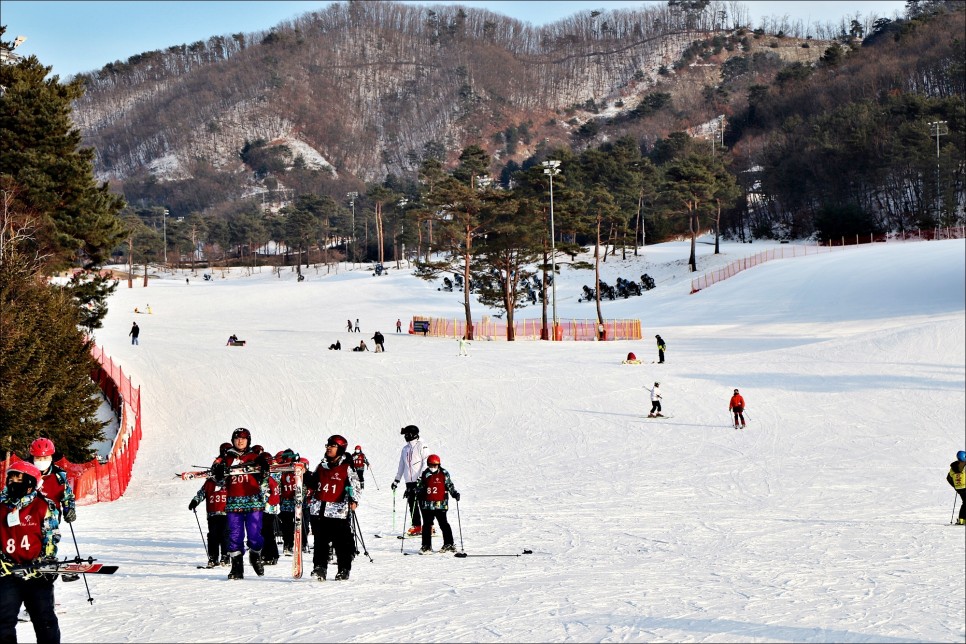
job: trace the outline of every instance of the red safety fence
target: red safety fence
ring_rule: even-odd
[[[585,341],[602,340],[641,340],[641,320],[629,319],[613,319],[603,321],[603,334],[600,338],[597,319],[589,320],[558,320],[557,340]],[[415,322],[429,322],[429,328],[426,334],[431,336],[457,339],[466,335],[466,319],[450,319],[426,317],[414,317],[410,327],[412,334]],[[508,324],[503,320],[484,317],[481,321],[473,322],[473,336],[475,340],[507,340]],[[515,340],[540,340],[543,336],[543,319],[521,319],[513,322],[514,336]],[[549,328],[553,324],[548,321],[548,335],[552,335]]]
[[[105,355],[103,349],[94,345],[91,353],[99,365],[90,376],[99,386],[119,417],[119,426],[110,455],[102,461],[96,458],[86,463],[76,464],[64,458],[55,463],[66,471],[78,505],[89,505],[95,503],[115,500],[123,495],[130,480],[134,462],[141,438],[141,396],[140,387],[135,388],[130,379],[110,357]],[[5,464],[0,462],[0,480],[5,480]],[[21,460],[15,455],[11,455],[11,462]]]
[[[830,252],[869,243],[923,241],[942,239],[960,239],[966,237],[964,226],[918,230],[914,232],[904,232],[891,235],[842,237],[838,240],[831,240],[825,245],[785,245],[764,251],[752,256],[736,260],[724,267],[710,272],[698,278],[692,279],[691,286],[692,294],[731,277],[747,269],[772,260],[799,257]]]

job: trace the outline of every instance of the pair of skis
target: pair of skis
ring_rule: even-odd
[[[303,574],[303,554],[302,550],[303,540],[302,536],[303,516],[304,486],[303,482],[306,469],[305,463],[297,462],[296,463],[274,464],[270,467],[270,473],[286,473],[290,472],[294,474],[294,533],[292,575],[293,579],[300,579]],[[206,469],[182,472],[174,476],[183,480],[189,480],[207,478],[214,478],[211,469]],[[254,474],[262,474],[262,470],[259,466],[243,465],[228,468],[226,476]]]
[[[13,575],[23,577],[35,572],[43,574],[112,574],[118,570],[119,566],[96,563],[96,559],[91,558],[85,559],[74,558],[42,564],[38,566],[22,565],[14,565],[9,567]]]

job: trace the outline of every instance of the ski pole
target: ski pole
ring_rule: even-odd
[[[373,561],[372,557],[369,554],[366,547],[357,515],[354,510],[350,510],[355,531],[361,544],[362,544],[363,552],[369,559],[372,564]]]
[[[395,533],[395,525],[396,503],[396,492],[395,488],[392,490],[393,494],[393,498],[392,521],[392,532]]]
[[[380,489],[377,482],[375,481],[374,474],[370,465],[367,463],[366,465],[370,471],[370,475],[378,491]]]
[[[68,522],[72,536],[75,546],[75,551],[77,555],[78,560],[80,560],[79,548],[77,544],[76,537],[72,526],[72,522]],[[86,578],[86,574],[83,575],[83,578],[85,583],[85,587],[88,597],[88,601],[92,606],[93,599],[90,593],[88,583]]]
[[[461,547],[460,552],[454,554],[455,557],[463,558],[467,557],[465,550],[461,526],[461,520],[459,508],[459,502],[460,501],[456,500],[459,533],[460,535]]]
[[[196,508],[193,511],[197,521],[199,529],[199,533],[202,539],[204,550],[205,548],[206,556],[210,561],[210,556],[208,552],[207,546],[200,524],[200,520],[198,517]]]
[[[400,541],[400,553],[404,553],[403,547],[404,547],[406,532],[406,515],[404,515],[403,522],[402,531],[402,535],[399,537]]]
[[[950,525],[953,525],[955,522],[955,515],[956,505],[959,494],[954,490],[954,498],[953,509],[950,522]]]

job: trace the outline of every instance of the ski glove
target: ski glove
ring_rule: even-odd
[[[190,511],[194,511],[197,507],[199,505],[199,501],[196,499],[192,499],[189,503],[188,507]]]
[[[75,508],[71,507],[66,510],[63,515],[64,520],[68,523],[73,523],[76,519],[76,512]]]
[[[391,490],[394,491],[397,489],[399,481],[394,481],[391,485]]]
[[[458,502],[460,499],[461,494],[457,491],[453,491],[452,494],[453,498]]]
[[[211,473],[216,481],[223,481],[227,473],[227,467],[224,463],[220,462],[214,464],[211,468]]]

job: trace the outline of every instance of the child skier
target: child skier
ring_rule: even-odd
[[[359,480],[360,485],[360,489],[364,489],[364,477],[365,467],[370,464],[362,450],[360,445],[356,445],[352,455],[353,467]]]
[[[649,418],[659,417],[663,417],[661,402],[662,396],[659,389],[660,385],[660,382],[655,382],[653,388],[650,389],[650,398],[652,405],[650,412],[648,415]]]
[[[959,515],[957,523],[960,525],[966,525],[966,451],[959,451],[957,454],[957,460],[950,464],[950,470],[946,478],[947,481],[959,495],[961,499],[961,503]]]
[[[213,568],[219,565],[225,566],[229,563],[227,521],[226,509],[227,494],[224,486],[220,486],[212,479],[207,479],[194,497],[189,503],[189,510],[193,512],[204,499],[206,504],[208,535],[208,559],[207,568]]]
[[[419,500],[423,518],[422,543],[420,554],[428,554],[433,552],[431,543],[433,523],[438,520],[445,542],[438,552],[454,552],[455,548],[452,531],[447,519],[448,501],[449,494],[458,502],[460,498],[460,494],[455,488],[449,472],[441,467],[441,461],[439,455],[431,454],[427,459],[427,467],[422,473],[416,485],[416,496]]]

